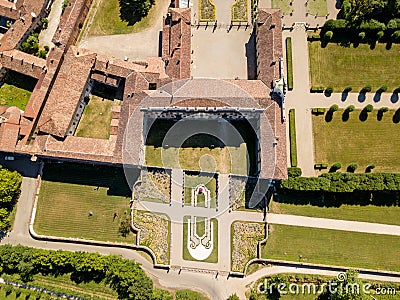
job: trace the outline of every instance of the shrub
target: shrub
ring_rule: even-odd
[[[358,36],[360,40],[364,40],[366,36],[366,33],[364,32],[360,32],[358,35]]]
[[[324,87],[320,86],[312,86],[310,90],[311,93],[323,93],[325,89]]]
[[[323,26],[323,30],[326,31],[334,30],[339,29],[345,29],[347,25],[347,21],[343,19],[339,19],[337,20],[329,19],[331,20],[327,20]]]
[[[289,168],[288,169],[288,176],[291,177],[299,177],[302,175],[302,171],[301,168],[295,167],[291,167]]]
[[[68,0],[64,0],[62,4],[62,12],[64,12],[66,8],[70,5],[70,1]]]
[[[352,87],[348,86],[344,88],[346,89],[343,90],[344,93],[348,93],[352,91]]]
[[[330,112],[336,112],[339,108],[337,104],[333,104],[329,109]]]
[[[288,90],[292,90],[293,88],[293,73],[292,54],[292,46],[291,37],[287,37],[286,40],[286,51],[287,69],[288,88]]]
[[[179,290],[176,292],[175,299],[178,300],[201,300],[205,299],[203,295],[197,292],[190,290]]]
[[[377,93],[381,93],[386,92],[388,88],[386,87],[388,86],[384,85],[380,87],[379,88],[377,91]]]
[[[327,31],[326,33],[325,31],[324,37],[323,35],[324,40],[329,41],[331,40],[333,36],[333,32],[331,31]]]
[[[353,105],[349,105],[345,110],[348,112],[353,112],[355,110],[355,106]]]
[[[291,167],[297,167],[297,151],[296,136],[295,117],[295,110],[290,108],[289,113],[289,131],[290,149]]]
[[[391,36],[392,40],[395,42],[396,42],[400,41],[400,30],[396,30]]]
[[[347,168],[347,172],[352,172],[353,174],[358,167],[358,164],[354,163],[351,163]]]
[[[333,87],[329,86],[327,88],[326,86],[325,93],[330,94],[334,93],[333,92]]]
[[[382,112],[386,112],[390,109],[387,107],[383,107],[378,110]]]
[[[371,164],[367,166],[366,171],[368,173],[370,173],[375,167],[375,165],[373,164]]]
[[[48,26],[48,19],[47,18],[43,18],[41,19],[42,25],[42,26],[45,30]]]
[[[386,26],[385,24],[373,19],[370,20],[362,22],[359,28],[364,31],[382,31],[386,30]]]
[[[366,92],[371,92],[372,88],[372,86],[371,85],[367,85],[363,87],[361,91],[361,92],[368,93]]]
[[[331,171],[333,171],[333,172],[338,170],[342,167],[341,163],[338,162],[334,163],[331,167]]]
[[[395,88],[393,92],[396,93],[400,93],[400,87],[396,87],[398,88]]]
[[[231,295],[226,299],[229,300],[240,300],[240,298],[235,294]]]
[[[384,36],[385,32],[384,34],[384,31],[378,31],[376,36],[378,40],[381,40]]]
[[[365,107],[363,110],[365,110],[367,112],[372,112],[373,110],[373,105],[369,104],[366,106]]]

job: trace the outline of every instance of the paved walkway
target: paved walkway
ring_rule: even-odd
[[[62,12],[62,6],[63,0],[54,0],[54,1],[51,7],[51,10],[48,17],[48,27],[44,30],[42,30],[39,36],[39,43],[40,47],[49,46],[49,48],[55,47],[54,46],[53,42],[52,44],[52,39],[56,31],[60,21]]]

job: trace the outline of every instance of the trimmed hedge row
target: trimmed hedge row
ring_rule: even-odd
[[[293,72],[292,53],[292,46],[291,37],[287,37],[285,43],[286,41],[286,54],[287,68],[288,90],[293,90]]]
[[[366,173],[364,174],[344,173],[335,172],[337,173],[330,173],[322,174],[318,177],[302,177],[290,178],[287,180],[282,180],[280,183],[279,189],[283,191],[318,191],[338,193],[349,193],[357,191],[400,191],[400,173]]]
[[[290,151],[291,167],[297,167],[297,153],[296,134],[295,115],[295,110],[290,108],[289,113],[289,131],[290,147]]]

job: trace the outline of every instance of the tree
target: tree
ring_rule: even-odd
[[[36,32],[28,37],[26,41],[21,44],[21,49],[22,51],[30,54],[34,54],[38,52],[39,48],[39,44],[38,35]]]
[[[295,167],[291,167],[289,168],[288,169],[288,176],[291,177],[299,177],[302,175],[302,171],[301,168]]]
[[[119,232],[121,235],[121,236],[125,237],[129,234],[131,229],[130,224],[130,219],[128,218],[126,218],[122,220],[119,227]]]
[[[354,173],[357,168],[358,168],[358,164],[354,163],[351,163],[347,168],[347,172],[349,172]]]
[[[330,171],[335,172],[341,168],[342,166],[343,165],[339,162],[335,162],[337,163],[334,163],[331,167]]]
[[[367,104],[363,110],[365,110],[367,112],[372,112],[373,110],[373,105],[369,104],[368,105]]]
[[[120,16],[122,20],[128,22],[128,25],[132,25],[140,20],[147,15],[150,9],[154,3],[154,0],[119,0],[120,8]]]
[[[365,39],[366,35],[366,33],[364,32],[360,32],[358,35],[358,36],[361,41]]]
[[[355,106],[353,105],[349,105],[346,109],[347,112],[353,112],[355,110]]]
[[[371,92],[372,88],[372,86],[371,85],[367,85],[363,87],[361,91],[362,92],[364,93]]]
[[[377,91],[377,93],[381,93],[386,92],[388,88],[386,87],[388,86],[384,85],[380,87],[379,88]]]
[[[240,300],[238,296],[235,294],[231,295],[226,299],[229,300]]]
[[[334,93],[333,92],[333,87],[332,86],[328,86],[325,90],[325,93],[330,94]]]
[[[325,31],[324,37],[323,35],[324,40],[329,41],[331,40],[333,36],[333,32],[331,31],[327,31],[326,33]]]
[[[390,109],[387,107],[382,107],[378,110],[382,112],[386,112]]]
[[[152,300],[173,300],[174,298],[172,294],[168,291],[160,289],[154,289],[153,293]]]
[[[346,89],[343,90],[344,93],[348,93],[352,91],[352,87],[348,86],[344,88]]]
[[[337,104],[333,104],[329,109],[330,112],[332,113],[338,111],[339,108]]]

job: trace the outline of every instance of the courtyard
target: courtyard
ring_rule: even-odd
[[[0,105],[5,106],[15,106],[24,111],[29,100],[33,90],[38,80],[14,71],[9,71],[5,77],[4,82],[0,86]]]

